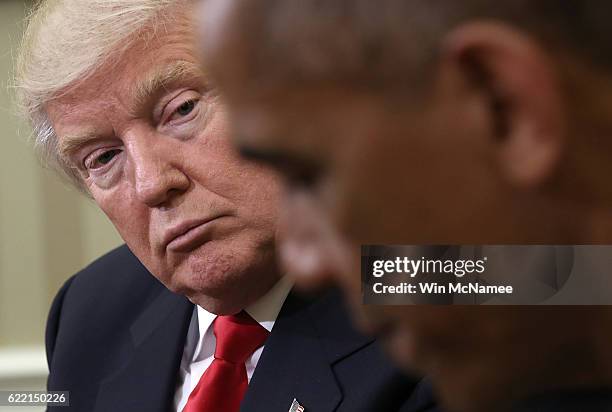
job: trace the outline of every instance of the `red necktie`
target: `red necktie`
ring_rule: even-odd
[[[216,339],[216,347],[213,361],[207,369],[190,395],[183,412],[239,412],[240,404],[248,386],[248,381],[245,362],[257,348],[263,345],[268,335],[268,331],[248,315],[244,310],[233,316],[218,316],[213,323],[213,328]]]

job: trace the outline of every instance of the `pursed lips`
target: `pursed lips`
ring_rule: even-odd
[[[205,242],[209,240],[211,234],[209,228],[211,223],[225,215],[217,215],[210,218],[186,220],[177,224],[166,231],[163,237],[163,245],[165,250],[176,252],[188,252],[195,249]]]

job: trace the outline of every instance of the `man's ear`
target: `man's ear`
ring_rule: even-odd
[[[490,116],[491,136],[496,146],[496,159],[503,177],[511,184],[524,188],[533,188],[542,184],[551,177],[560,161],[565,138],[564,109],[559,84],[553,69],[553,62],[535,40],[515,29],[497,22],[473,22],[458,27],[446,36],[444,44],[444,57],[453,60],[469,77],[471,82],[483,92]]]

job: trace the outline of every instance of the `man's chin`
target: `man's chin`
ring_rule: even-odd
[[[205,296],[214,299],[226,299],[242,287],[236,285],[246,285],[244,277],[241,272],[232,270],[233,268],[227,266],[223,267],[213,264],[211,265],[199,265],[196,267],[188,267],[177,269],[166,284],[168,289],[175,293],[187,296],[191,299],[198,296]]]
[[[163,282],[172,292],[186,296],[192,302],[213,313],[222,315],[236,313],[243,309],[265,294],[276,282],[275,272],[273,268],[263,271],[253,260],[252,256],[232,253],[215,253],[215,250],[209,249],[207,254],[194,254],[185,259],[182,263],[174,272],[168,282]]]
[[[186,295],[196,292],[204,293],[213,295],[221,293],[232,282],[232,278],[237,277],[236,273],[243,262],[240,256],[236,255],[224,242],[211,241],[203,244],[187,254],[168,255],[165,272],[169,274],[168,282],[163,282],[172,291]]]
[[[248,291],[236,287],[237,284],[246,284],[246,282],[242,282],[233,278],[233,273],[195,273],[188,271],[178,271],[173,275],[172,280],[165,286],[172,292],[185,296],[193,303],[203,308],[212,313],[220,315],[233,314],[239,312],[244,306],[245,296],[248,296]]]
[[[217,298],[202,294],[197,294],[192,296],[187,296],[192,303],[201,307],[207,311],[214,314],[219,315],[231,315],[235,314],[239,312],[243,309],[243,306],[234,302],[229,301],[225,298]]]

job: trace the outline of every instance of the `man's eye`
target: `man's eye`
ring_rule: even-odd
[[[107,150],[96,156],[91,156],[85,161],[85,165],[87,169],[94,170],[102,167],[106,165],[112,161],[116,155],[120,153],[120,149],[115,149],[111,150]]]
[[[188,101],[187,101],[177,108],[176,113],[177,114],[181,116],[186,116],[192,112],[195,107],[196,101],[194,100],[190,100]]]
[[[104,153],[97,158],[97,162],[104,165],[109,163],[115,156],[118,152],[117,150],[111,150],[113,151],[108,151]]]
[[[154,118],[161,126],[180,126],[188,123],[198,117],[200,111],[200,105],[203,95],[195,90],[185,90],[173,98],[162,107],[160,112],[154,111]]]

